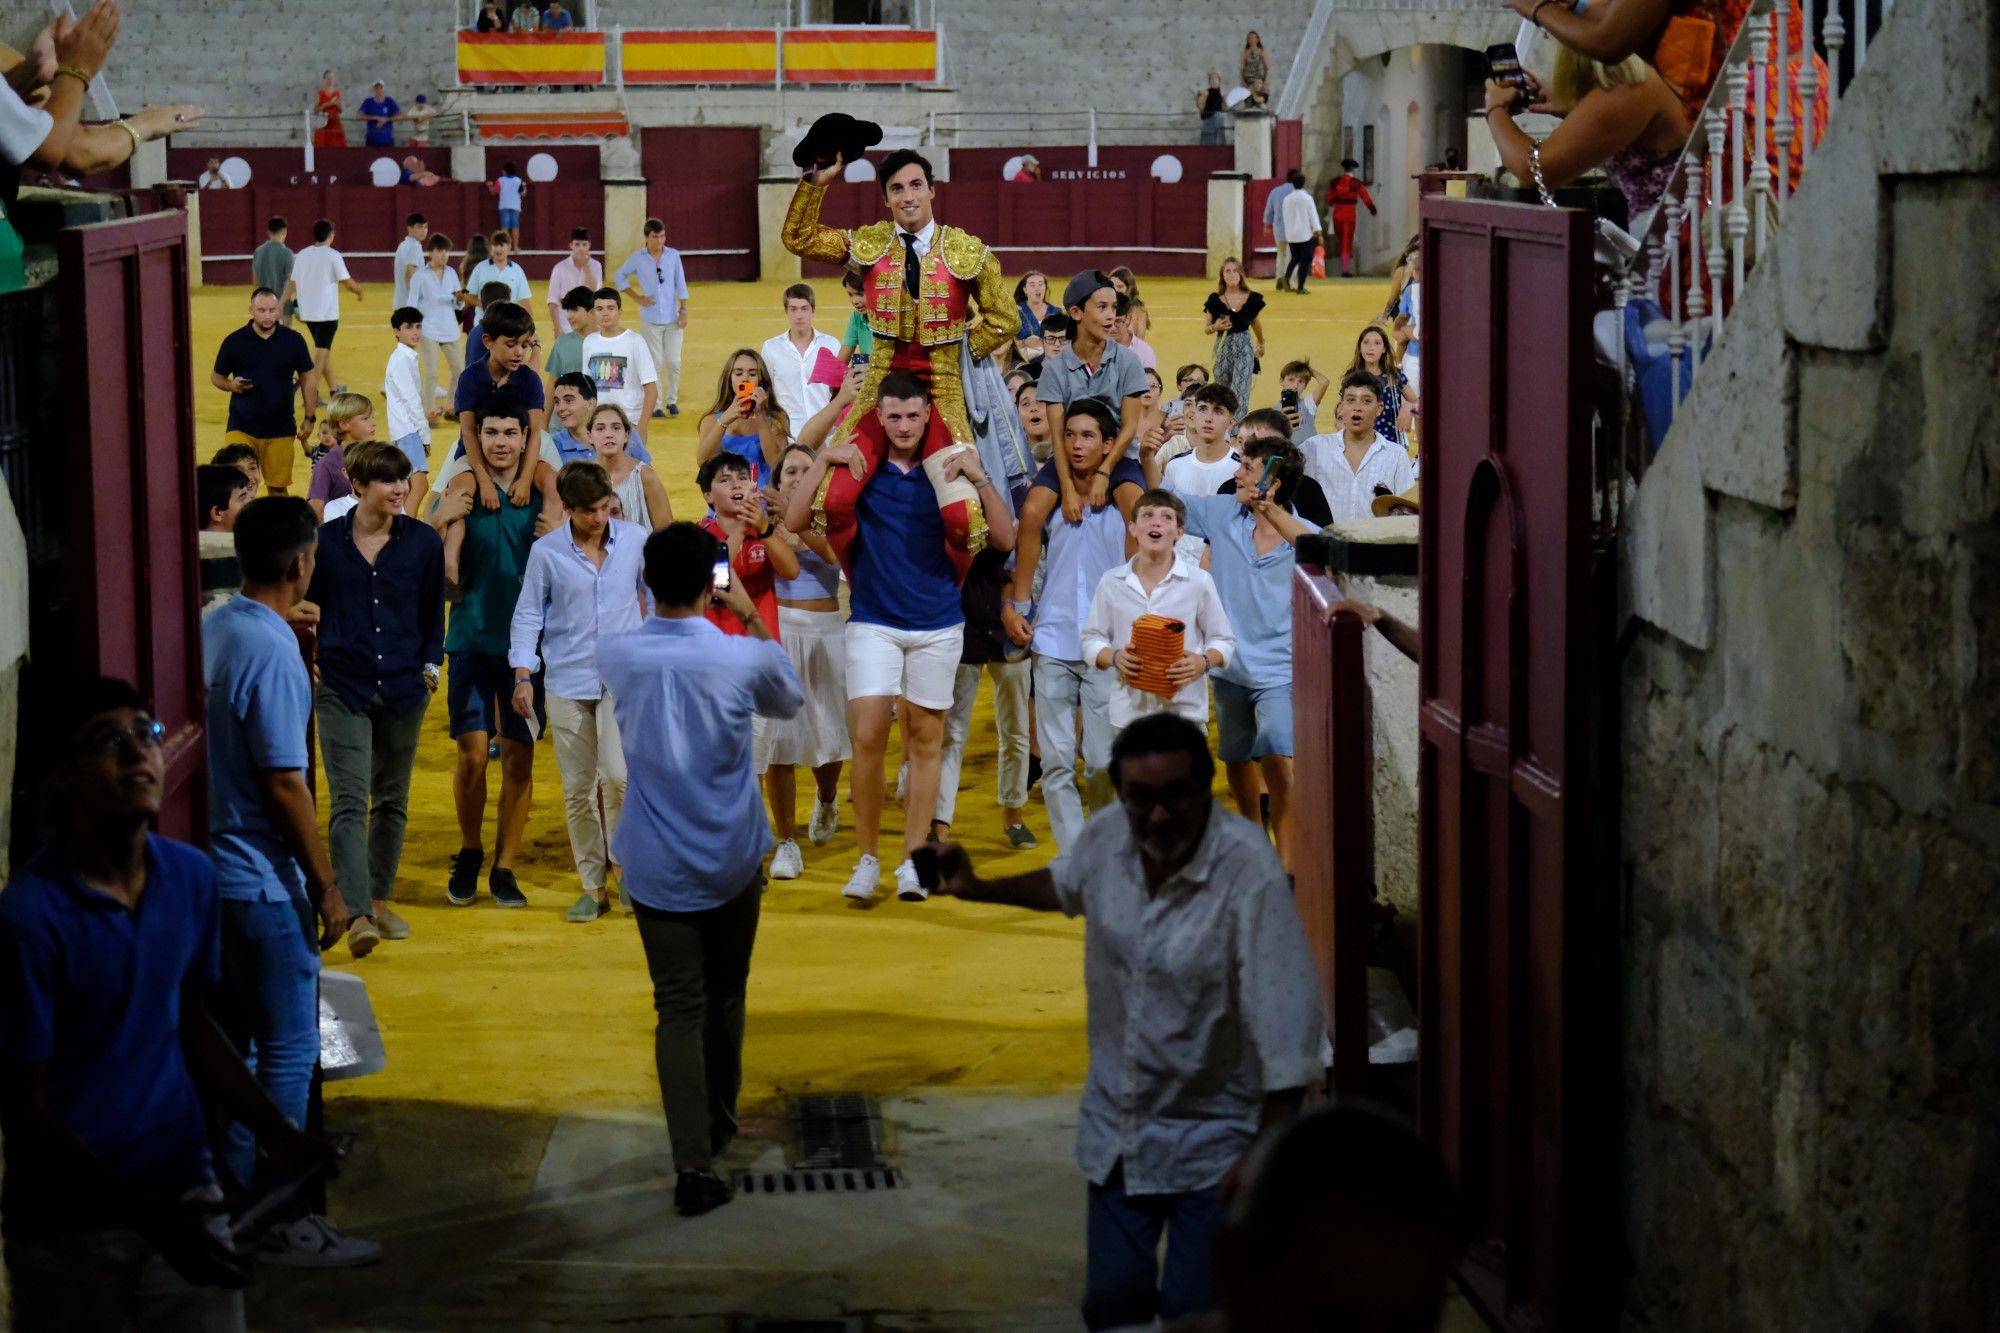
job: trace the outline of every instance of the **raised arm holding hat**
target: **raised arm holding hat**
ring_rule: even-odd
[[[892,152],[881,166],[881,189],[895,219],[846,231],[819,224],[826,187],[839,177],[845,163],[880,139],[880,127],[836,113],[816,121],[793,154],[804,173],[783,228],[786,248],[798,257],[851,266],[864,274],[863,306],[874,340],[874,350],[846,425],[862,455],[859,476],[842,469],[831,474],[822,502],[829,542],[841,556],[852,531],[854,501],[885,455],[886,441],[873,411],[882,379],[892,370],[907,371],[929,386],[936,407],[921,455],[925,458],[958,445],[975,446],[960,367],[961,348],[977,360],[1013,343],[1020,319],[996,257],[976,236],[935,222],[931,165],[912,150]],[[940,494],[949,545],[961,578],[985,539],[985,516],[976,499],[947,500]]]

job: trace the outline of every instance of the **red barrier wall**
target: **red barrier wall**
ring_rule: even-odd
[[[668,244],[681,251],[687,276],[694,280],[754,280],[758,273],[757,181],[761,172],[762,130],[752,126],[718,126],[714,127],[648,127],[641,132],[642,171],[648,182],[648,213],[665,223]]]
[[[446,147],[412,148],[400,146],[392,148],[316,148],[313,173],[305,172],[303,147],[197,148],[168,148],[167,165],[170,179],[197,181],[210,157],[241,158],[251,167],[251,185],[324,184],[370,184],[370,165],[385,156],[400,164],[406,156],[417,155],[429,169],[445,179],[451,176],[450,150]],[[595,148],[588,150],[595,159]]]
[[[1088,165],[1088,149],[1085,145],[996,148],[956,148],[951,151],[951,168],[955,179],[968,182],[984,179],[1001,179],[1004,164],[1023,153],[1032,153],[1040,162],[1042,183],[1076,180],[1142,180],[1151,178],[1153,161],[1163,155],[1175,156],[1182,165],[1182,181],[1205,181],[1213,172],[1234,170],[1234,150],[1231,146],[1175,144],[1159,146],[1127,145],[1099,147],[1097,167]]]
[[[1207,184],[1192,180],[1169,185],[1149,179],[1012,184],[995,178],[959,179],[937,186],[937,213],[941,220],[970,231],[994,248],[1009,273],[1037,267],[1057,274],[1124,263],[1143,275],[1198,276],[1205,272]],[[822,216],[827,225],[853,228],[887,217],[876,182],[842,182],[830,188]],[[810,277],[837,276],[833,266],[811,263],[804,266]]]

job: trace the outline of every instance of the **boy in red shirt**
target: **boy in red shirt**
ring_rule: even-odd
[[[785,541],[768,541],[776,531],[748,459],[723,452],[704,462],[696,479],[712,511],[699,525],[727,546],[733,577],[750,598],[774,641],[779,638],[778,601],[774,582],[798,577],[798,557]],[[712,605],[705,615],[726,634],[742,635],[746,631],[733,613]]]
[[[1373,217],[1379,213],[1364,183],[1353,174],[1360,164],[1351,158],[1341,161],[1342,174],[1329,185],[1326,198],[1332,209],[1333,228],[1336,233],[1342,276],[1349,276],[1352,265],[1353,243],[1357,217],[1356,202],[1365,204]]]

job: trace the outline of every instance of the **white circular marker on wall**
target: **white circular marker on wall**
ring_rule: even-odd
[[[223,160],[220,166],[220,173],[233,189],[241,189],[246,187],[252,178],[252,169],[246,160],[238,156],[233,156]]]
[[[1001,178],[1006,181],[1012,181],[1022,168],[1024,160],[1023,156],[1017,155],[1006,160],[1003,164],[1001,171]]]
[[[369,170],[372,184],[378,187],[394,187],[400,182],[401,168],[394,160],[388,157],[380,157],[371,162]]]
[[[1150,176],[1164,183],[1177,183],[1183,178],[1184,171],[1183,164],[1177,156],[1170,154],[1162,154],[1154,159],[1150,166]]]
[[[873,162],[865,158],[860,158],[845,165],[842,175],[843,180],[851,182],[865,182],[874,181],[877,177],[876,167]]]
[[[526,175],[529,182],[545,183],[557,179],[559,168],[556,160],[550,153],[538,152],[531,156],[526,163]]]

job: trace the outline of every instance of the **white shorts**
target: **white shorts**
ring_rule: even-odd
[[[904,630],[849,621],[844,630],[847,698],[900,697],[917,706],[942,712],[953,704],[957,669],[963,652],[964,632],[962,623],[929,631]]]

